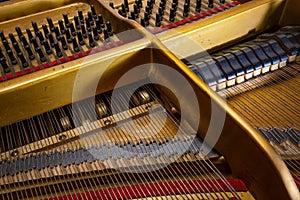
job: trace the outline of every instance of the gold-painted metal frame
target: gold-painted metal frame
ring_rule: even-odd
[[[8,124],[64,105],[81,99],[72,99],[73,87],[80,69],[80,75],[86,78],[79,88],[87,92],[80,97],[88,97],[90,82],[98,78],[103,71],[104,67],[109,66],[103,75],[96,93],[100,93],[111,90],[120,77],[127,71],[141,64],[158,62],[169,66],[181,73],[189,82],[195,91],[199,103],[201,122],[194,121],[195,117],[194,106],[186,94],[184,88],[176,88],[181,95],[182,99],[185,103],[185,109],[189,110],[189,121],[193,124],[199,124],[198,133],[204,138],[209,125],[211,114],[211,103],[214,102],[221,110],[226,111],[226,118],[223,130],[215,148],[225,156],[235,176],[243,179],[254,196],[259,199],[299,199],[299,192],[286,166],[268,143],[251,127],[227,105],[225,101],[214,92],[179,60],[174,54],[170,52],[153,36],[145,30],[140,30],[138,24],[124,19],[118,16],[103,2],[99,1],[99,6],[107,17],[118,21],[117,26],[113,30],[119,30],[128,27],[137,29],[135,33],[139,35],[137,40],[131,40],[127,44],[77,60],[0,83],[0,126]],[[260,32],[278,24],[280,17],[283,23],[287,18],[281,18],[281,12],[284,6],[284,0],[254,0],[237,7],[229,12],[201,22],[197,25],[191,24],[175,30],[181,34],[185,34],[193,39],[203,46],[203,49],[211,49],[218,48],[235,40]],[[139,75],[130,78],[126,84],[145,79],[150,75],[160,81],[172,83],[163,72],[152,70],[150,66],[149,71],[141,71]],[[4,8],[15,3],[11,9],[19,9],[24,1],[17,0],[0,5],[0,13],[8,16]],[[176,35],[166,32],[157,36],[166,45],[176,39]],[[162,88],[158,88],[167,101],[178,107],[177,103],[169,93]],[[41,1],[31,1],[35,5],[32,11],[37,12]],[[192,52],[182,48],[183,56],[190,56]],[[0,21],[6,21],[6,17],[0,16]],[[218,31],[224,34],[213,34]],[[44,3],[57,1],[43,1]],[[250,18],[253,23],[248,23]],[[68,3],[72,1],[62,1]],[[60,6],[60,1],[56,6]],[[198,36],[201,31],[201,37]]]

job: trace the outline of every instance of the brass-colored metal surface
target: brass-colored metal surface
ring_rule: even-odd
[[[243,179],[248,186],[250,191],[253,192],[255,198],[262,199],[299,199],[299,192],[292,177],[284,163],[264,138],[260,135],[236,113],[229,107],[223,99],[214,92],[181,62],[177,60],[175,56],[169,52],[165,52],[170,59],[164,58],[162,53],[158,52],[154,58],[165,64],[172,66],[177,70],[181,70],[184,76],[189,80],[190,80],[199,101],[200,118],[201,120],[198,131],[201,137],[205,138],[205,133],[207,133],[211,115],[211,103],[213,102],[222,110],[226,110],[226,119],[222,131],[222,133],[215,147],[220,153],[221,151],[227,160],[228,160],[234,175]],[[190,100],[188,95],[184,94],[185,92],[183,88],[176,88],[181,95],[183,101],[185,101],[185,109],[190,110],[190,116],[189,121],[191,124],[200,123],[193,121],[195,112],[193,107],[193,103]],[[160,74],[158,73],[154,75],[159,80],[170,81],[164,77],[168,77],[168,74]],[[276,179],[278,184],[274,185],[269,184],[271,179],[273,179],[272,183]],[[239,138],[238,142],[232,147],[232,141],[235,141]],[[247,174],[242,170],[247,169]],[[167,100],[172,102],[172,98]],[[158,44],[157,45],[164,49],[164,48]],[[239,148],[239,152],[235,150]],[[256,164],[260,162],[260,166]],[[166,94],[167,98],[170,95]],[[278,183],[278,182],[280,180],[283,182]],[[256,182],[258,179],[261,181]]]
[[[137,43],[132,43],[122,46],[122,48],[108,50],[104,52],[89,56],[89,58],[77,60],[61,65],[46,69],[21,77],[4,82],[0,84],[0,99],[1,103],[0,108],[3,112],[0,118],[0,124],[3,125],[17,121],[67,104],[72,102],[73,87],[79,70],[81,75],[84,76],[88,75],[89,79],[86,79],[87,82],[81,84],[82,88],[78,88],[87,93],[91,92],[88,90],[89,81],[97,81],[99,78],[99,74],[103,73],[103,70],[106,69],[105,73],[105,81],[101,82],[101,88],[98,89],[98,93],[107,91],[113,88],[112,83],[116,82],[122,73],[134,66],[131,64],[126,68],[119,69],[119,65],[124,61],[128,59],[133,55],[138,54],[140,48],[144,48],[148,42],[144,40]],[[132,80],[128,80],[129,82],[142,79],[146,77],[146,73],[138,77],[132,77]],[[90,77],[90,71],[92,71],[95,77]],[[126,52],[131,49],[135,50],[130,53]],[[84,93],[82,98],[87,97]],[[81,100],[79,99],[74,99],[74,101]],[[144,60],[141,56],[139,59]]]
[[[252,36],[277,25],[281,15],[285,1],[283,0],[253,0],[240,5],[232,9],[228,12],[221,13],[215,16],[202,21],[192,23],[158,34],[158,38],[174,53],[181,58],[185,58],[204,51],[210,51],[222,48],[247,37]],[[193,42],[194,47],[191,49],[185,48],[186,44],[180,42],[186,42],[186,38]]]
[[[96,74],[101,74],[106,67],[107,69],[105,75],[111,82],[101,83],[101,89],[97,92],[110,90],[112,86],[111,84],[121,76],[122,71],[115,67],[120,64],[121,60],[125,60],[131,55],[148,45],[150,40],[151,36],[146,36],[136,25],[110,13],[107,9],[109,6],[99,1],[90,1],[87,3],[93,3],[97,10],[102,14],[104,18],[111,21],[113,28],[123,42],[128,43],[120,47],[115,48],[79,59],[36,72],[0,83],[0,107],[3,111],[3,115],[0,116],[0,126],[20,120],[67,104],[71,102],[73,89],[78,71],[83,75],[88,71],[92,71]],[[1,4],[0,8],[10,12],[10,14],[5,15],[5,11],[1,12],[1,16],[10,16],[12,18],[17,18],[10,21],[4,21],[0,23],[0,29],[12,29],[16,26],[23,23],[27,25],[31,23],[30,19],[35,19],[38,15],[38,19],[44,19],[48,17],[48,13],[55,15],[62,11],[58,6],[67,6],[63,9],[73,8],[79,5],[86,7],[88,4],[73,4],[76,2],[64,1],[61,2],[55,1],[22,1],[12,1]],[[32,5],[29,16],[21,16],[20,9],[26,4]],[[34,10],[43,7],[46,12],[35,14],[38,10]],[[57,9],[47,11],[48,7],[40,6],[45,4],[50,6],[50,8],[54,7]],[[133,77],[133,79],[143,79],[143,76],[139,77]],[[130,53],[126,53],[131,50],[135,50]],[[100,68],[98,63],[102,63]],[[123,31],[128,34],[122,34]],[[80,99],[73,99],[76,101]],[[29,13],[23,13],[24,15]]]
[[[71,101],[72,93],[72,89],[77,71],[82,68],[81,72],[84,73],[85,68],[91,70],[95,70],[95,74],[100,74],[103,68],[97,67],[96,62],[100,62],[102,66],[106,66],[119,55],[125,54],[123,61],[129,56],[129,52],[134,49],[138,52],[140,48],[147,46],[152,36],[145,30],[141,30],[136,23],[131,23],[121,17],[117,17],[117,12],[110,16],[109,11],[114,11],[108,6],[103,3],[91,2],[97,6],[106,19],[111,19],[113,25],[115,25],[114,30],[125,31],[134,28],[139,28],[131,34],[125,34],[130,35],[134,38],[141,38],[144,31],[145,39],[137,42],[133,42],[127,45],[102,52],[92,56],[67,63],[20,77],[15,79],[0,83],[1,108],[4,114],[0,117],[0,125],[4,125],[49,110],[66,104]],[[177,43],[179,37],[188,37],[204,48],[202,49],[197,47],[200,51],[225,44],[232,40],[246,36],[250,32],[257,33],[275,24],[283,5],[283,1],[279,0],[265,0],[263,1],[252,1],[239,6],[231,11],[203,21],[198,23],[193,23],[176,29],[175,36],[173,31],[163,33],[157,37],[168,47]],[[11,10],[10,17],[19,17],[18,6],[23,5],[26,1],[9,2],[4,2],[0,9]],[[195,51],[191,52],[182,45],[179,44],[169,50],[182,57],[196,53]],[[60,4],[41,2],[32,1],[32,7],[41,7],[41,3],[49,5],[56,5],[57,9],[53,10],[54,14],[60,10],[61,3],[65,6],[72,6],[69,1],[59,3]],[[11,27],[12,22],[15,24],[30,19],[30,15],[10,22],[1,22],[0,27]],[[115,61],[110,67],[108,77],[117,77],[116,70],[112,70],[117,63]],[[47,18],[48,12],[39,13],[39,18]],[[245,23],[250,17],[253,24]],[[125,38],[124,40],[132,41],[132,39]],[[222,32],[222,34],[213,34],[216,32]],[[33,17],[38,14],[31,13]],[[105,82],[102,87],[107,87]],[[145,58],[139,57],[140,61]],[[260,16],[266,15],[265,18]],[[210,37],[218,37],[215,39]],[[119,70],[118,74],[122,74]],[[64,88],[63,92],[60,88]],[[111,83],[106,84],[111,86]],[[230,32],[223,32],[225,30]]]

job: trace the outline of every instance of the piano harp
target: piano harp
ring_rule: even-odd
[[[162,5],[152,0],[115,2],[97,1],[35,1],[16,0],[0,3],[1,58],[0,109],[1,165],[0,199],[299,199],[299,191],[295,183],[298,173],[290,167],[299,167],[296,153],[279,156],[281,145],[276,135],[283,135],[283,140],[289,144],[290,140],[284,140],[286,135],[297,135],[297,129],[288,118],[278,123],[268,123],[273,116],[259,120],[253,116],[250,120],[242,102],[257,92],[242,84],[250,83],[256,90],[262,84],[275,85],[274,91],[278,92],[276,81],[270,83],[276,76],[291,79],[291,85],[297,85],[297,60],[287,64],[289,68],[275,70],[252,79],[244,73],[244,78],[226,80],[226,85],[211,85],[206,75],[195,71],[200,62],[206,62],[201,55],[203,49],[208,50],[216,61],[236,44],[267,31],[271,33],[286,25],[298,25],[294,18],[299,16],[295,8],[300,4],[295,1],[268,0],[238,1],[201,1],[200,12],[192,11],[200,2],[178,1],[178,13],[170,20],[172,3],[164,1],[166,14],[162,14]],[[203,48],[192,50],[172,45],[181,38],[183,33]],[[224,123],[217,141],[214,145],[216,130],[210,126],[223,116]],[[153,14],[148,14],[149,20],[139,21],[145,14],[147,4],[153,6]],[[257,110],[267,104],[261,104],[261,97],[255,102],[248,101]],[[128,2],[128,11],[122,13],[122,3],[126,10]],[[273,148],[263,136],[271,139]],[[221,96],[228,98],[228,105]],[[296,121],[297,113],[292,113]],[[137,4],[140,10],[136,14]],[[180,78],[174,80],[174,74]],[[129,74],[125,80],[121,78]],[[290,96],[292,91],[287,91]]]

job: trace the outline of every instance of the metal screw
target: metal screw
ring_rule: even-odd
[[[10,155],[13,157],[15,157],[19,155],[19,151],[17,150],[13,151],[12,151]]]
[[[107,125],[111,124],[112,121],[110,120],[106,120],[105,119],[104,124]]]
[[[58,139],[61,141],[62,140],[64,140],[68,137],[64,134],[60,135]]]

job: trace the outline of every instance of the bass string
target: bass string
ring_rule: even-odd
[[[244,111],[247,110],[248,106],[246,105],[252,104],[254,108],[258,107],[266,112],[260,112],[256,114],[256,118],[258,114],[264,116],[268,114],[270,110],[274,110],[273,115],[274,111],[278,117],[283,116],[290,121],[295,121],[291,116],[287,116],[284,111],[286,111],[287,110],[280,111],[284,108],[286,108],[286,106],[279,107],[272,104],[267,100],[266,95],[267,94],[271,98],[278,98],[278,100],[282,101],[286,101],[286,99],[279,98],[273,94],[271,93],[266,89],[263,94],[258,90],[251,91],[257,99],[249,98],[248,99],[246,95],[245,95],[239,98],[244,99],[245,99],[245,102],[241,103],[241,109],[235,109],[241,113],[242,115],[246,115],[243,113],[247,113]],[[233,99],[235,100],[229,99],[229,103],[234,105],[235,107],[238,101],[238,98]],[[273,86],[277,80],[273,80],[274,81],[270,84],[266,84],[268,85],[263,87],[266,87]],[[287,93],[283,90],[279,90],[281,91],[276,91],[279,93]],[[297,101],[293,101],[293,102],[296,106],[298,103]],[[268,121],[270,117],[266,117],[267,120],[266,124],[268,124]],[[293,114],[294,112],[290,107],[289,109]],[[259,103],[255,102],[259,100],[260,101]],[[285,122],[287,121],[283,119],[284,123]],[[248,110],[252,111],[252,108]],[[255,119],[253,116],[253,120]],[[268,110],[265,109],[268,108]],[[253,113],[250,114],[253,115]],[[298,121],[294,122],[297,123],[297,122]],[[234,87],[233,90],[235,89]]]
[[[55,117],[51,118],[50,116],[49,119],[54,119],[56,122],[54,123],[52,121],[52,124],[60,124],[59,123],[58,121],[57,123],[57,118]],[[31,127],[34,126],[32,122],[32,120],[30,120],[31,122],[30,124],[33,126],[29,126],[32,128],[36,130],[38,128],[34,127],[35,128]],[[41,129],[44,129],[45,124],[42,125],[41,121],[40,123],[39,121],[39,125],[44,128]],[[33,135],[37,137],[38,135],[39,134],[35,134]],[[42,133],[43,134],[45,134],[44,130]],[[67,189],[69,192],[70,190],[70,188]],[[64,188],[64,192],[66,192],[66,189],[65,190]],[[60,115],[63,116],[64,116],[64,114]],[[57,126],[58,129],[60,126]],[[36,140],[37,139],[38,141],[38,138],[34,139]],[[40,117],[39,120],[41,120]],[[84,186],[87,187],[87,185]],[[60,129],[59,131],[61,131]],[[86,131],[88,131],[87,129]],[[74,191],[74,188],[73,189]]]
[[[298,77],[299,73],[299,67],[298,63],[290,67],[282,68],[281,79],[275,78],[271,75],[271,81],[264,85],[263,87],[270,87],[275,88],[276,93],[272,93],[267,90],[262,94],[267,94],[274,98],[279,96],[280,101],[292,100],[288,102],[295,105],[290,106],[290,104],[285,104],[281,106],[273,107],[276,105],[272,105],[271,108],[277,112],[275,116],[282,115],[289,121],[294,122],[294,126],[299,127],[299,121],[297,117],[299,112],[293,108],[299,108],[299,99],[297,98],[297,94],[290,96],[293,92],[297,93],[297,90],[294,90],[299,86],[299,82],[292,82],[293,86],[289,88],[290,84],[287,86],[283,84],[284,88],[275,87],[277,84],[281,84],[285,81],[290,79],[294,77]],[[239,108],[241,114],[245,116],[245,112],[251,111],[250,115],[256,116],[251,119],[248,118],[250,121],[258,117],[258,119],[266,120],[264,124],[267,124],[274,120],[273,118],[266,116],[268,117],[261,118],[253,113],[251,109],[248,110],[243,106],[243,111]],[[296,160],[286,164],[296,171],[295,174],[299,173],[299,169],[294,167],[298,165]],[[253,99],[247,99],[246,97],[246,102],[241,101],[239,104],[235,104],[233,105],[247,105]],[[266,99],[264,95],[260,95],[256,97],[264,100]],[[295,116],[286,115],[284,114],[287,110]],[[299,155],[298,150],[290,152],[294,155]],[[279,136],[273,133],[273,137],[277,138],[277,141],[280,145],[280,142],[277,137]],[[264,106],[261,106],[263,110],[268,103],[269,102],[264,101]],[[254,106],[260,106],[256,102],[254,102]],[[259,113],[259,115],[263,115],[266,111]],[[284,127],[286,123],[282,123],[282,127]],[[236,99],[232,100],[236,103],[237,101]],[[283,93],[285,98],[281,97]],[[265,128],[271,128],[269,125]],[[258,125],[254,122],[255,126]]]

